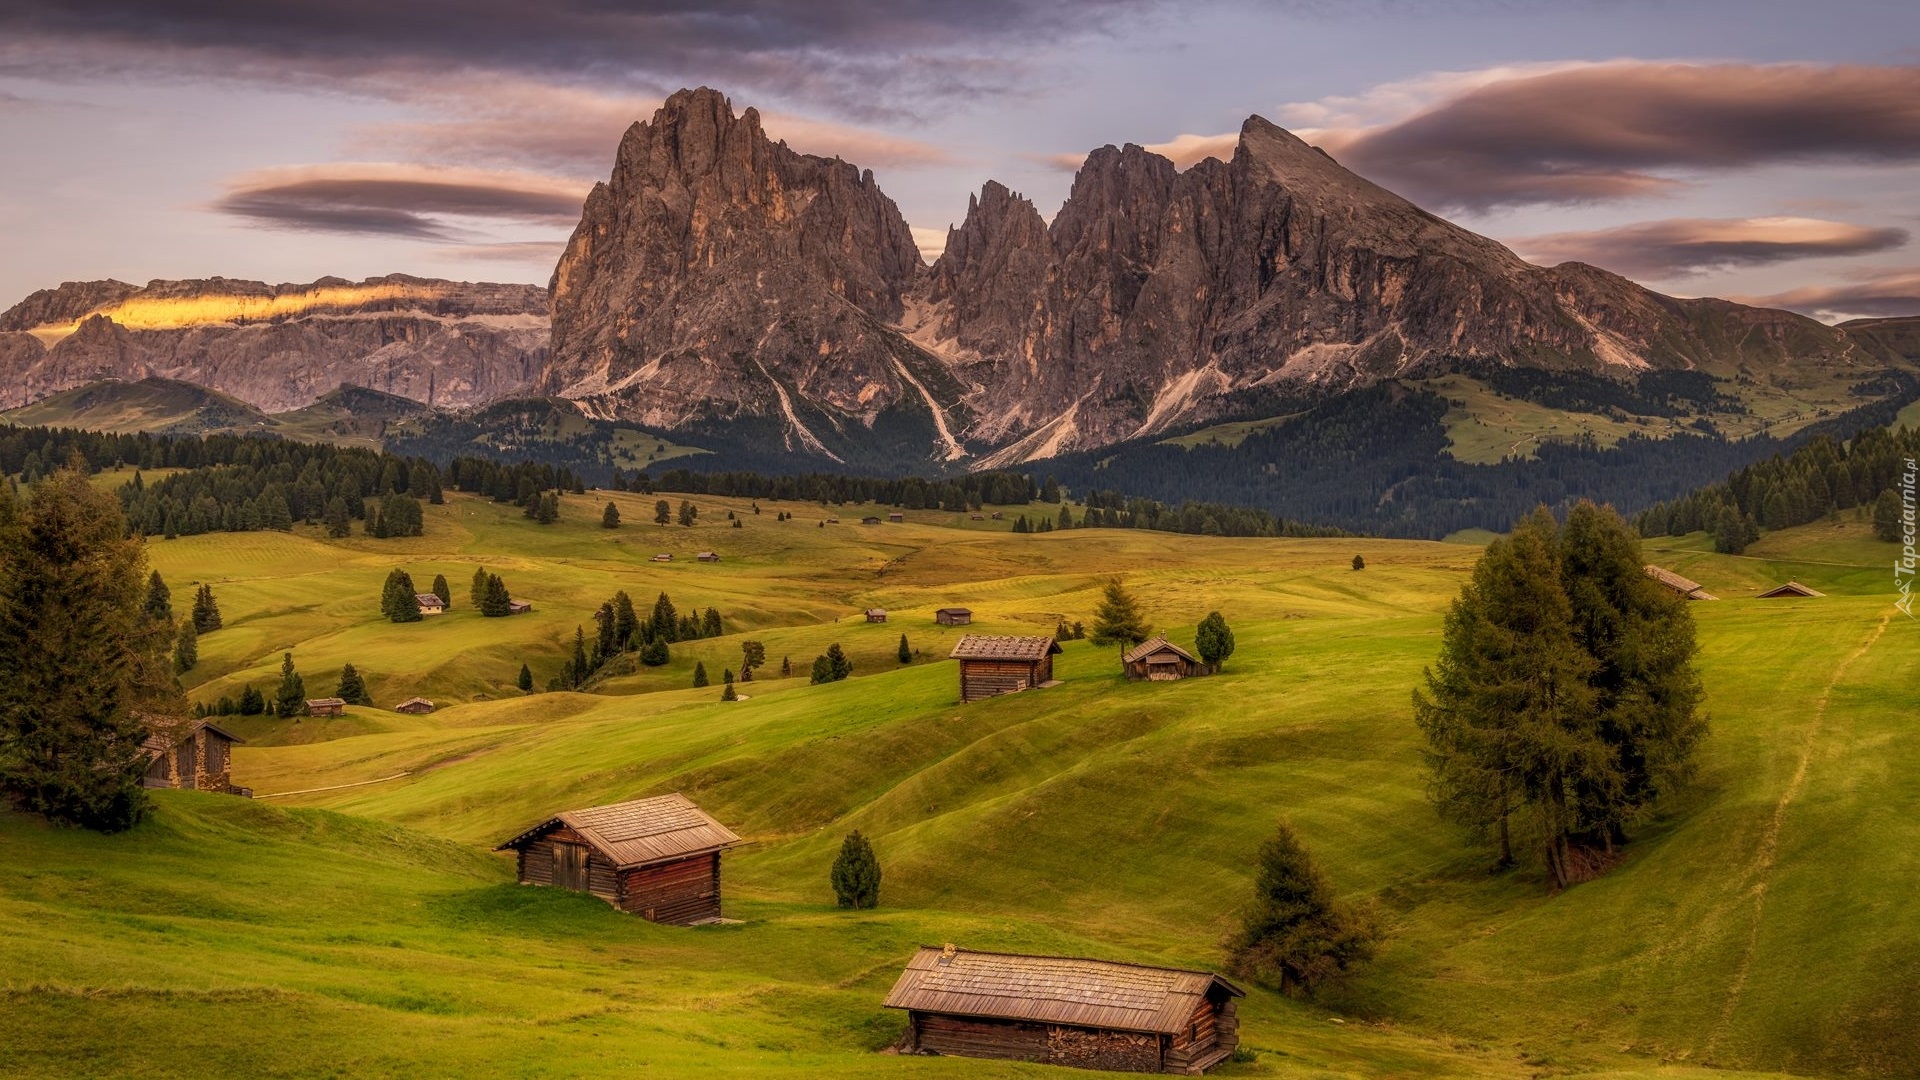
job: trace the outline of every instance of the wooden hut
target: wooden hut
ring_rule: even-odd
[[[511,600],[508,607],[509,615],[515,615],[530,612],[533,607],[530,601],[520,600]]]
[[[1052,636],[970,635],[963,636],[950,655],[960,661],[961,702],[965,703],[1045,685],[1052,681],[1052,656],[1062,651]]]
[[[716,563],[721,561],[721,557],[718,553],[711,551],[703,551],[696,554],[697,561],[708,563]]]
[[[900,1047],[907,1052],[1018,1060],[1114,1071],[1196,1075],[1231,1057],[1238,1044],[1237,1001],[1245,992],[1216,974],[1084,959],[975,952],[950,946],[920,948],[885,1000],[884,1007],[907,1011],[909,1022]]]
[[[307,699],[305,703],[309,715],[317,717],[336,717],[342,714],[347,703],[343,699],[336,697],[329,697],[316,699]]]
[[[142,781],[144,787],[152,789],[181,789],[233,794],[251,797],[251,789],[233,786],[230,775],[232,747],[245,741],[205,720],[191,723],[155,721],[142,746],[151,759]]]
[[[890,523],[903,523],[905,519],[903,513],[899,512],[892,512],[887,515]]]
[[[520,883],[560,887],[589,893],[624,911],[664,924],[689,925],[717,921],[721,916],[720,854],[742,840],[682,795],[675,794],[561,813],[507,841],[494,850],[515,850]]]
[[[962,607],[943,607],[935,612],[936,624],[952,626],[970,625],[972,618],[972,613],[970,609]]]
[[[1700,584],[1671,571],[1649,564],[1644,569],[1648,577],[1690,600],[1703,601],[1717,600],[1717,597],[1707,592]]]
[[[888,621],[888,613],[886,609],[882,608],[870,608],[865,611],[865,621],[869,623],[884,623]]]
[[[404,713],[418,715],[434,712],[435,705],[431,700],[415,696],[395,706],[395,710]]]
[[[416,594],[416,600],[422,616],[434,616],[444,614],[446,610],[446,605],[437,594],[429,593],[427,594]]]
[[[1161,637],[1153,637],[1123,654],[1123,664],[1127,677],[1132,680],[1173,681],[1192,676],[1209,674],[1208,667],[1192,654]]]
[[[1759,598],[1789,598],[1802,597],[1817,598],[1826,595],[1796,582],[1791,581],[1759,594]]]
[[[876,526],[881,524],[881,519],[877,516],[866,516],[862,518],[862,525]]]
[[[669,553],[659,553],[651,558],[651,561],[658,562],[673,562],[673,556]]]

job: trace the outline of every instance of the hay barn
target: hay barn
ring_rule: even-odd
[[[413,697],[396,705],[394,710],[404,713],[418,715],[434,712],[435,705],[431,700],[420,697]]]
[[[1759,598],[1817,598],[1826,595],[1796,582],[1791,581],[1759,594]]]
[[[305,703],[308,714],[317,717],[336,717],[342,714],[347,703],[343,699],[336,697],[315,699],[307,699]]]
[[[909,1022],[900,1047],[908,1052],[1028,1061],[1103,1070],[1196,1075],[1231,1057],[1238,1044],[1237,1001],[1245,992],[1215,974],[1083,959],[976,952],[948,947],[921,947],[884,1001],[885,1007],[907,1011]]]
[[[530,601],[520,600],[510,600],[508,609],[510,615],[530,612],[534,608]]]
[[[1707,592],[1700,584],[1671,571],[1649,564],[1644,569],[1648,577],[1690,600],[1703,601],[1717,600],[1717,597]]]
[[[949,656],[960,661],[961,699],[964,703],[1045,685],[1052,682],[1052,656],[1061,653],[1061,648],[1051,636],[970,635],[962,637]]]
[[[442,615],[446,610],[446,605],[437,594],[416,594],[416,600],[422,616]]]
[[[1162,637],[1153,637],[1123,654],[1123,665],[1128,678],[1134,680],[1171,681],[1210,673],[1206,665],[1190,653]]]
[[[722,852],[741,843],[741,839],[682,795],[676,794],[565,812],[544,821],[494,849],[516,851],[519,882],[587,892],[624,911],[667,925],[692,925],[717,921],[721,918],[720,860]]]
[[[233,786],[230,776],[233,746],[245,741],[205,720],[192,723],[157,721],[142,745],[151,759],[142,781],[144,787],[152,789],[181,789],[252,796],[251,789]]]
[[[876,526],[881,524],[881,519],[876,516],[866,516],[862,518],[862,525]]]
[[[935,611],[936,624],[953,626],[970,625],[972,618],[972,613],[970,609],[962,607],[945,607]]]
[[[903,523],[905,519],[903,513],[899,512],[893,512],[888,514],[888,520],[892,523]]]
[[[716,563],[721,561],[721,557],[718,553],[710,551],[704,551],[696,554],[697,561],[709,563]]]
[[[888,611],[883,608],[870,608],[865,610],[865,621],[869,623],[884,623],[888,621]]]

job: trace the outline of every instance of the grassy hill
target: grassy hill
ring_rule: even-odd
[[[822,507],[702,499],[699,527],[653,527],[647,496],[567,498],[562,523],[543,529],[508,508],[459,496],[430,511],[421,539],[327,541],[310,531],[153,540],[150,555],[176,592],[212,581],[228,626],[201,638],[195,696],[270,684],[289,648],[316,694],[351,660],[383,705],[423,692],[444,706],[425,718],[358,708],[341,720],[246,721],[235,776],[269,799],[163,793],[156,820],[124,836],[99,838],[0,813],[0,843],[16,871],[0,879],[0,1010],[19,1075],[564,1075],[634,1068],[654,1075],[1043,1076],[1042,1066],[880,1055],[902,1023],[877,1005],[913,946],[926,941],[1211,966],[1248,886],[1250,854],[1278,816],[1290,817],[1343,893],[1379,903],[1394,935],[1372,968],[1311,1004],[1254,993],[1243,1032],[1258,1059],[1221,1070],[1243,1076],[1726,1076],[1738,1069],[1805,1075],[1911,1076],[1920,1056],[1908,1034],[1920,1012],[1920,916],[1909,899],[1920,876],[1920,742],[1909,723],[1920,684],[1919,629],[1891,610],[1890,549],[1853,522],[1772,533],[1741,558],[1714,555],[1701,537],[1654,541],[1650,555],[1729,599],[1696,606],[1712,722],[1698,786],[1637,832],[1625,864],[1602,880],[1549,896],[1537,871],[1489,874],[1486,857],[1426,807],[1408,693],[1437,649],[1441,615],[1478,553],[1469,544],[1242,540],[1097,530],[1013,536],[1003,523],[914,511],[905,525],[822,525]],[[754,842],[726,860],[728,927],[657,928],[583,897],[511,885],[511,863],[487,849],[556,809],[682,790]],[[1056,669],[1063,686],[961,707],[936,606],[968,604],[981,632],[1038,632],[1089,615],[1101,580],[1120,571],[1176,641],[1217,607],[1240,640],[1225,675],[1173,684],[1126,684],[1112,652],[1070,642]],[[594,607],[616,589],[723,612],[729,636],[676,646],[668,667],[612,674],[583,694],[521,694],[509,684],[524,660],[543,684]],[[871,835],[886,871],[880,911],[834,910],[825,870],[848,828]],[[394,565],[453,582],[454,612],[412,625],[378,620],[378,587]],[[763,640],[774,663],[731,704],[689,684],[694,661],[735,668],[743,638]],[[529,615],[485,620],[466,607],[466,580],[484,563],[536,607]],[[817,688],[775,675],[782,655],[799,671],[833,641],[855,659],[854,679]],[[1752,592],[1790,576],[1831,594],[1820,601],[1761,601]],[[903,631],[921,656],[903,667],[893,654]],[[597,528],[607,498],[630,525]],[[869,604],[893,612],[882,626],[856,617]]]
[[[0,414],[0,421],[25,426],[73,427],[114,432],[189,434],[273,429],[275,422],[260,410],[226,394],[189,383],[154,377],[133,382],[103,381],[65,391]]]

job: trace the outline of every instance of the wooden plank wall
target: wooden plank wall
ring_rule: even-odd
[[[937,1014],[913,1013],[917,1047],[923,1052],[1005,1060],[1044,1061],[1048,1053],[1047,1027],[1041,1024],[1012,1021],[966,1018]]]
[[[1045,678],[1035,674],[1040,665],[1028,662],[974,660],[962,659],[961,664],[962,702],[968,702],[1029,688]]]
[[[619,907],[665,925],[686,925],[705,919],[720,918],[720,853],[710,853],[681,861],[625,871],[621,877]]]

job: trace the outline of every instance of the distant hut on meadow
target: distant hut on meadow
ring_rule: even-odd
[[[876,526],[881,524],[881,518],[869,515],[862,518],[862,525]]]
[[[888,613],[886,609],[882,608],[870,608],[865,611],[865,621],[869,623],[885,623],[888,619]]]
[[[1666,587],[1690,600],[1703,601],[1717,600],[1717,597],[1707,592],[1700,584],[1671,571],[1649,564],[1644,568],[1647,576]]]
[[[622,910],[662,924],[691,925],[720,920],[720,854],[743,841],[680,793],[616,804],[563,812],[510,839],[495,849],[516,851],[519,882],[588,892]]]
[[[721,561],[721,557],[718,553],[711,551],[703,551],[696,554],[697,561],[708,563],[716,563]]]
[[[230,779],[232,747],[245,741],[205,720],[192,723],[157,721],[142,744],[151,759],[141,782],[148,789],[181,789],[252,796],[251,789],[233,786]]]
[[[1171,681],[1209,673],[1207,666],[1195,656],[1162,637],[1153,637],[1123,654],[1123,665],[1127,677],[1134,680]]]
[[[970,609],[962,607],[942,607],[935,612],[936,624],[952,626],[970,625],[972,618],[972,613]]]
[[[416,594],[416,600],[422,616],[432,616],[444,614],[446,610],[446,605],[437,594],[429,593],[427,594]]]
[[[533,608],[532,602],[524,600],[511,600],[509,603],[509,615],[515,615],[530,612]]]
[[[658,562],[673,562],[673,556],[669,553],[659,553],[651,558],[651,561]]]
[[[1052,657],[1062,651],[1052,636],[970,635],[962,637],[949,656],[960,661],[961,702],[965,703],[1045,685],[1052,681]]]
[[[431,700],[416,696],[400,703],[394,707],[396,711],[404,713],[418,715],[434,712],[435,705]]]
[[[1019,1060],[1106,1070],[1197,1075],[1231,1057],[1238,1044],[1237,1001],[1245,992],[1216,974],[1096,960],[977,952],[948,947],[921,947],[884,1001],[884,1007],[907,1011],[909,1022],[900,1047],[908,1052]]]
[[[903,523],[905,519],[903,513],[899,512],[892,512],[888,514],[888,522],[897,523]]]
[[[1790,581],[1770,590],[1758,594],[1759,598],[1814,598],[1823,597],[1824,594],[1794,581]]]
[[[317,717],[336,717],[342,714],[347,703],[343,699],[336,697],[307,699],[305,703],[309,715]]]

